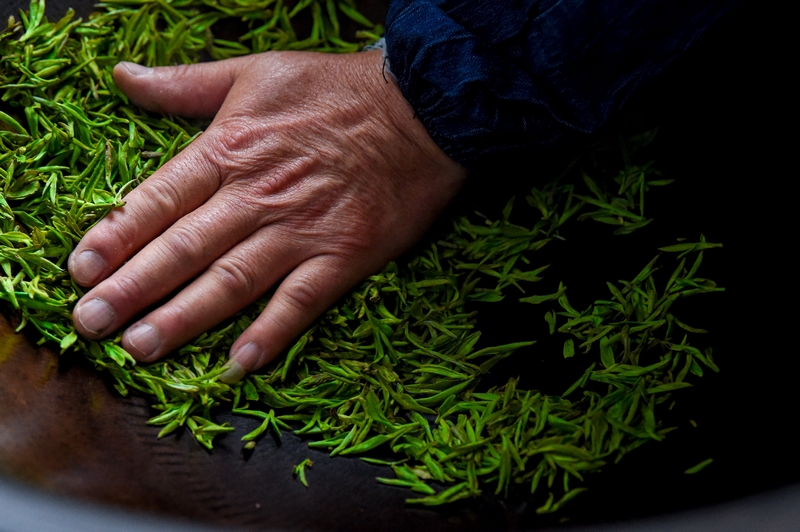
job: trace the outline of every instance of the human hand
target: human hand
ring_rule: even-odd
[[[193,117],[215,117],[211,125],[198,139],[125,197],[126,205],[114,210],[86,234],[69,258],[69,271],[77,283],[93,287],[75,307],[73,316],[77,332],[90,339],[100,339],[120,329],[145,308],[160,304],[126,329],[121,345],[140,362],[159,359],[253,302],[274,285],[280,283],[264,311],[233,344],[224,381],[232,382],[271,361],[347,290],[413,246],[460,188],[467,172],[436,146],[393,80],[384,80],[380,51],[341,55],[300,52],[272,52],[211,63],[151,69],[121,62],[113,72],[118,85],[136,105],[151,111]],[[169,301],[164,299],[185,284]]]

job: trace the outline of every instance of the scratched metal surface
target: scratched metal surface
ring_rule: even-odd
[[[713,331],[710,340],[723,371],[680,398],[676,420],[685,415],[699,422],[697,430],[684,424],[662,443],[645,446],[611,470],[587,479],[590,492],[573,502],[564,514],[569,524],[537,517],[523,491],[502,502],[489,495],[436,511],[405,507],[406,490],[378,485],[373,479],[387,471],[354,459],[329,457],[288,433],[280,442],[265,437],[251,455],[243,455],[239,437],[254,428],[257,422],[220,413],[219,420],[229,420],[238,430],[220,439],[212,454],[201,449],[187,434],[156,440],[157,429],[145,424],[151,413],[143,397],[120,398],[101,377],[78,361],[33,346],[25,336],[12,333],[13,313],[0,318],[0,480],[19,482],[65,500],[87,501],[157,519],[165,516],[224,528],[314,530],[455,530],[590,525],[613,529],[620,520],[670,514],[649,523],[673,523],[673,529],[712,529],[700,523],[726,523],[725,530],[742,530],[772,514],[784,518],[770,530],[800,528],[800,516],[780,511],[800,507],[797,487],[772,496],[768,490],[800,482],[800,465],[789,434],[799,401],[794,396],[795,347],[789,336],[776,334],[775,320],[788,320],[774,309],[795,299],[795,285],[772,289],[773,280],[796,278],[786,245],[794,213],[791,197],[765,185],[796,174],[784,153],[790,152],[789,139],[771,133],[780,119],[781,95],[774,90],[785,82],[762,52],[782,45],[764,38],[781,34],[741,10],[732,21],[630,106],[651,121],[662,125],[654,156],[663,170],[680,181],[652,204],[659,213],[652,232],[612,242],[589,227],[574,243],[582,252],[569,257],[561,272],[573,275],[572,291],[617,274],[626,263],[642,264],[648,260],[659,235],[694,237],[701,230],[713,241],[724,241],[726,249],[707,259],[708,274],[729,289],[721,298],[689,308],[692,319]],[[498,369],[498,375],[521,374],[531,386],[548,386],[559,381],[556,369],[541,353],[549,348],[545,337],[538,347]],[[488,341],[503,341],[522,330],[538,338],[544,327],[523,322],[501,306],[480,318]],[[477,176],[464,195],[478,203],[503,202],[514,187],[486,190]],[[291,467],[308,456],[314,461],[308,490],[291,478]],[[48,2],[48,12],[55,17],[70,3],[81,16],[91,11],[91,1]],[[716,462],[701,475],[686,477],[681,470],[710,455]],[[3,0],[0,5],[2,19],[28,0]],[[377,20],[385,2],[365,4]],[[581,280],[588,257],[596,274]],[[63,515],[80,520],[80,510],[66,508]],[[737,38],[748,26],[748,44]],[[43,497],[41,504],[51,508],[55,499]],[[747,65],[749,76],[742,78],[741,65]],[[741,497],[762,493],[740,504]],[[675,513],[694,508],[692,515]]]
[[[93,371],[59,358],[51,349],[32,347],[25,337],[14,334],[5,318],[0,318],[0,473],[53,492],[137,510],[182,516],[223,526],[323,529],[331,525],[345,531],[353,518],[369,529],[388,520],[388,530],[453,528],[446,518],[428,510],[404,510],[402,490],[376,490],[374,478],[380,469],[357,460],[337,460],[307,448],[299,439],[287,434],[280,443],[266,437],[246,459],[239,438],[257,425],[237,418],[237,432],[219,441],[213,453],[208,453],[185,434],[177,438],[156,439],[157,429],[146,424],[151,412],[143,398],[121,398]],[[307,489],[292,479],[291,468],[308,456],[315,462],[308,475],[313,489]]]

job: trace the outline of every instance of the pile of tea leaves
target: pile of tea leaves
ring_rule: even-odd
[[[351,0],[105,0],[86,21],[76,20],[72,11],[56,23],[45,20],[43,0],[35,0],[0,35],[0,297],[23,328],[71,356],[83,356],[109,375],[122,396],[134,389],[151,397],[161,437],[185,426],[203,447],[212,448],[215,437],[234,428],[214,421],[215,409],[232,408],[235,414],[259,418],[262,425],[242,439],[249,449],[268,431],[292,430],[313,440],[308,446],[389,466],[395,475],[378,481],[418,492],[408,502],[435,506],[479,494],[485,489],[502,495],[518,483],[541,495],[540,513],[553,512],[582,491],[583,476],[619,459],[645,442],[662,440],[671,429],[659,420],[668,403],[707,369],[718,371],[710,352],[693,347],[692,337],[705,331],[688,326],[672,313],[674,304],[685,297],[722,290],[699,275],[704,250],[718,246],[702,239],[660,248],[679,260],[657,256],[630,279],[608,284],[608,296],[581,310],[571,306],[564,284],[555,293],[531,295],[531,288],[546,272],[536,253],[570,226],[577,231],[585,218],[614,226],[616,234],[627,234],[648,224],[644,207],[647,190],[667,183],[651,165],[631,163],[636,147],[651,139],[646,135],[629,144],[614,172],[604,170],[589,157],[551,183],[533,190],[511,220],[513,199],[494,220],[478,214],[455,218],[451,233],[426,245],[409,260],[393,263],[352,290],[301,336],[291,349],[268,367],[232,386],[217,381],[232,342],[264,308],[268,296],[160,362],[139,366],[120,346],[118,337],[94,343],[76,335],[70,312],[83,293],[65,271],[68,254],[91,226],[124,201],[124,196],[198,136],[200,130],[179,118],[148,115],[130,104],[115,86],[110,70],[122,59],[151,66],[198,61],[203,54],[216,59],[269,50],[357,51],[380,36],[382,30],[359,14]],[[534,343],[530,337],[500,346],[482,346],[474,302],[489,303],[518,298],[518,312],[548,323],[551,334],[563,335],[563,357],[585,360],[587,368],[560,396],[520,388],[518,378],[488,389],[480,387],[481,378],[514,351]],[[238,42],[215,38],[214,29],[227,20],[247,27]],[[339,27],[342,16],[364,27],[348,41]],[[389,461],[374,458],[377,451],[396,457]],[[294,28],[304,18],[305,32]]]

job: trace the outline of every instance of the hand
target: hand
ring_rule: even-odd
[[[265,310],[233,344],[224,381],[232,382],[271,361],[347,290],[413,246],[456,193],[467,173],[436,146],[393,81],[383,78],[381,53],[376,51],[341,56],[303,52],[272,52],[213,63],[151,69],[128,63],[118,64],[114,71],[115,81],[134,103],[150,111],[195,117],[215,117],[211,125],[197,140],[126,196],[126,205],[113,211],[87,233],[69,258],[69,271],[78,284],[93,287],[76,306],[73,315],[77,332],[90,339],[100,339],[120,329],[145,308],[160,305],[125,330],[121,345],[141,362],[161,358],[256,300],[275,284],[280,283]],[[163,298],[186,285],[168,300]]]

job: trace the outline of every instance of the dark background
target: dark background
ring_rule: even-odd
[[[0,472],[52,492],[123,507],[195,519],[224,526],[329,529],[453,529],[560,526],[606,523],[709,506],[800,481],[800,464],[793,435],[796,417],[796,276],[793,256],[796,203],[791,184],[796,174],[794,114],[789,95],[787,14],[741,4],[631,102],[622,117],[603,134],[613,137],[659,125],[659,136],[642,157],[656,159],[658,168],[677,183],[651,193],[647,208],[657,221],[633,235],[614,237],[608,227],[588,222],[565,233],[568,242],[550,244],[542,257],[553,264],[536,291],[542,293],[564,280],[580,308],[605,295],[605,281],[632,277],[654,255],[656,247],[673,243],[679,237],[695,240],[701,233],[726,247],[709,252],[701,271],[728,291],[683,301],[674,311],[685,323],[712,331],[702,341],[713,347],[720,375],[706,374],[693,389],[682,391],[667,423],[680,427],[660,443],[649,443],[602,473],[586,477],[589,490],[555,516],[541,518],[533,511],[540,501],[518,491],[504,501],[487,496],[435,511],[404,507],[407,491],[376,484],[374,476],[391,476],[391,472],[354,459],[330,458],[289,434],[280,442],[265,438],[245,461],[239,440],[256,422],[223,416],[237,427],[237,432],[221,439],[210,455],[184,435],[156,441],[157,430],[144,424],[149,412],[141,398],[119,400],[96,375],[77,365],[32,348],[6,364],[0,373]],[[566,364],[560,355],[561,339],[549,340],[544,320],[524,318],[512,303],[488,306],[479,318],[486,344],[536,338],[539,343],[504,362],[490,378],[502,383],[508,376],[521,375],[521,386],[559,394],[585,366],[577,357]],[[529,173],[509,183],[508,175],[520,175],[501,165],[474,176],[453,211],[478,208],[492,217],[512,193],[521,200],[532,183],[548,181],[571,152],[528,161]],[[307,490],[291,478],[291,467],[307,456],[314,460]],[[47,7],[51,17],[69,3],[84,15],[91,2],[50,0]],[[715,462],[698,475],[684,476],[683,470],[710,456]],[[0,14],[5,16],[28,1],[3,1]],[[375,20],[386,2],[364,3]]]

